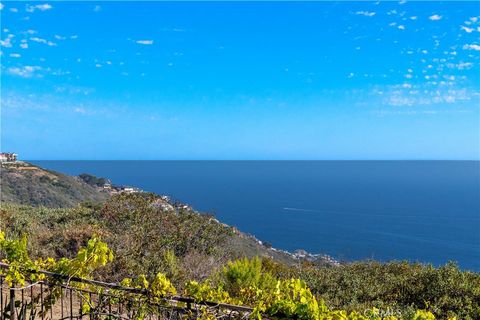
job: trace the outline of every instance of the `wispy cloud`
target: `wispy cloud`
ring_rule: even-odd
[[[460,62],[458,63],[448,63],[446,66],[451,69],[466,70],[470,69],[473,67],[473,63],[471,62]]]
[[[15,58],[19,58],[22,56],[20,54],[16,53],[12,53],[8,56]]]
[[[37,10],[41,11],[45,11],[49,10],[53,8],[54,7],[47,3],[43,4],[31,5],[27,5],[26,7],[26,11],[31,13]]]
[[[480,51],[480,45],[476,44],[467,44],[463,46],[463,49],[468,50]]]
[[[32,66],[26,65],[28,66],[16,67],[11,67],[6,70],[9,74],[25,78],[31,78],[35,76],[38,76],[37,72],[43,69],[39,66]]]
[[[99,115],[103,115],[107,114],[106,110],[98,107],[96,104],[92,103],[79,102],[74,100],[65,99],[65,97],[59,98],[57,96],[50,94],[43,95],[34,93],[30,94],[21,94],[17,92],[10,92],[3,95],[2,98],[2,112],[6,112],[20,116],[25,116],[30,112],[44,112],[46,115],[54,113],[75,114],[84,116]],[[72,97],[67,91],[67,97]]]
[[[370,11],[359,11],[355,12],[356,15],[360,15],[370,17],[372,17],[376,15],[376,12]]]
[[[75,113],[86,114],[86,110],[84,108],[78,107],[74,109],[74,111]]]
[[[394,107],[403,107],[401,106],[415,107],[439,105],[455,105],[464,102],[470,102],[474,97],[479,98],[480,92],[470,88],[455,86],[453,82],[449,81],[440,81],[431,87],[427,84],[420,84],[416,85],[408,84],[393,85],[381,90],[377,90],[376,93],[381,99],[382,104]],[[449,76],[445,80],[455,80],[455,77]]]
[[[152,45],[154,41],[152,40],[137,40],[136,42],[137,44],[148,45]]]
[[[442,16],[438,15],[439,14],[435,14],[430,16],[429,15],[429,19],[433,21],[437,21],[442,19]]]
[[[42,38],[36,37],[31,37],[30,40],[35,42],[45,44],[49,46],[56,46],[57,44],[53,42]]]
[[[38,31],[37,30],[29,29],[25,31],[21,31],[20,33],[24,35],[33,35],[38,33]]]
[[[93,9],[94,12],[100,12],[102,9],[103,8],[99,5],[95,5]]]
[[[15,36],[13,34],[9,34],[4,40],[0,40],[0,46],[8,48],[12,47],[11,39]]]
[[[471,33],[476,29],[468,27],[464,26],[461,26],[461,29],[468,33]]]
[[[0,5],[0,10],[3,10],[4,6],[1,2]]]

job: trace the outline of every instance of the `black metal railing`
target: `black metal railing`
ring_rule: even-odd
[[[21,287],[9,286],[4,277],[0,275],[0,285],[1,289],[0,300],[0,320],[21,320],[106,319],[132,319],[165,320],[196,319],[207,313],[218,319],[247,319],[254,309],[241,306],[204,301],[196,301],[191,298],[179,296],[152,299],[148,290],[124,287],[117,284],[80,278],[44,271],[39,271],[46,276],[44,280],[35,282],[27,282]],[[0,268],[9,268],[6,264],[0,263]]]

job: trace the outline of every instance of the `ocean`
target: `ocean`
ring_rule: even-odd
[[[480,162],[476,161],[30,161],[46,168],[73,175],[88,173],[111,179],[114,184],[135,186],[144,190],[166,195],[192,206],[197,210],[214,214],[220,220],[271,244],[275,247],[291,251],[303,249],[313,253],[328,254],[341,261],[372,259],[384,261],[395,260],[407,260],[442,265],[451,260],[457,262],[462,269],[480,271]]]

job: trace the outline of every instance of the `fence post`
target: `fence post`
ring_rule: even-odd
[[[14,320],[16,319],[15,301],[15,289],[11,287],[10,290],[10,320]]]

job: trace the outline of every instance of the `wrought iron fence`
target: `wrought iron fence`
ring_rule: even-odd
[[[196,301],[192,298],[177,296],[163,298],[151,301],[148,290],[124,287],[117,284],[66,276],[45,271],[39,271],[46,276],[44,280],[36,282],[28,282],[22,287],[10,287],[4,277],[0,276],[1,293],[0,298],[0,320],[47,320],[80,319],[112,319],[181,320],[197,319],[205,314],[209,314],[218,319],[245,319],[249,317],[253,310],[247,307],[203,301]],[[0,268],[8,268],[8,265],[0,263]]]

